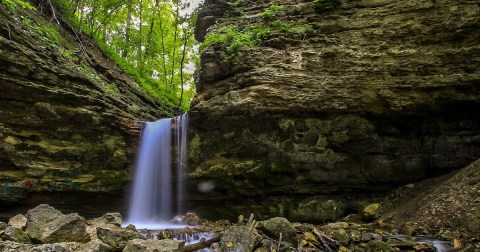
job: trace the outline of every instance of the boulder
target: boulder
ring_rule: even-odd
[[[185,245],[184,241],[168,240],[149,240],[135,239],[130,241],[129,241],[123,250],[123,252],[183,252]]]
[[[75,251],[78,252],[108,252],[112,251],[111,247],[108,245],[98,240],[93,240],[85,244],[83,244]]]
[[[200,219],[197,214],[193,213],[187,213],[186,216],[186,224],[192,226],[200,225],[199,224]]]
[[[13,217],[9,219],[8,225],[9,225],[16,228],[21,229],[23,230],[26,226],[27,222],[27,220],[25,216],[21,214],[18,214]]]
[[[380,214],[381,204],[377,203],[372,203],[365,207],[362,212],[363,216],[363,219],[366,221],[372,221],[380,217]]]
[[[21,229],[10,226],[7,226],[3,233],[4,234],[0,237],[4,240],[15,241],[13,242],[29,244],[31,243],[31,241],[27,234],[22,230]]]
[[[248,252],[253,251],[256,236],[248,227],[244,226],[231,226],[226,229],[224,234],[221,239],[220,243],[220,247],[221,251],[235,252],[236,251],[243,251]]]
[[[350,239],[349,235],[347,233],[344,229],[340,228],[333,231],[332,234],[331,233],[333,239],[339,242],[344,245],[347,245]]]
[[[396,251],[386,243],[382,241],[378,240],[373,240],[367,243],[367,252],[391,252]]]
[[[296,246],[298,242],[295,229],[291,223],[285,218],[281,217],[276,217],[268,220],[258,222],[256,227],[260,230],[264,232],[272,238],[278,240],[282,233],[282,240],[290,243]]]
[[[32,239],[37,240],[42,236],[43,230],[44,225],[60,216],[63,216],[61,212],[46,204],[42,204],[28,211],[25,216],[27,220],[25,231]]]
[[[117,226],[121,226],[123,219],[121,214],[119,213],[108,213],[101,216],[101,217],[90,220],[88,222],[89,225],[97,225],[112,224]]]
[[[139,235],[136,231],[115,226],[116,225],[106,225],[108,226],[97,227],[97,236],[101,241],[110,246],[115,250],[122,250],[130,240],[141,239]]]
[[[45,224],[41,229],[42,233],[40,237],[36,238],[43,243],[70,242],[76,242],[85,243],[89,241],[90,237],[86,231],[86,220],[80,216],[76,212],[71,214],[65,215],[60,216],[53,220]]]
[[[58,243],[46,244],[35,246],[30,250],[27,252],[72,252],[77,250],[81,245],[81,244],[73,242],[61,242],[63,243]]]
[[[373,240],[377,240],[382,241],[383,239],[383,237],[381,235],[373,233],[363,233],[361,236],[361,241],[366,242]]]
[[[18,252],[31,251],[31,250],[33,247],[33,245],[27,244],[19,243],[12,241],[0,241],[0,251],[5,252]]]
[[[91,238],[92,239],[97,239],[97,227],[99,227],[108,225],[112,225],[120,227],[123,221],[122,217],[120,213],[108,213],[98,218],[93,219],[88,221],[87,232]]]

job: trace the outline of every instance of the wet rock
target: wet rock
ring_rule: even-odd
[[[180,215],[178,215],[174,217],[170,220],[171,223],[176,224],[185,224],[186,222],[186,216]]]
[[[344,229],[340,228],[339,229],[335,229],[331,234],[332,238],[337,241],[344,245],[348,244],[348,243],[350,239],[349,235],[347,233]]]
[[[381,204],[377,203],[374,203],[369,205],[364,208],[362,213],[363,215],[363,219],[366,221],[372,221],[380,217],[380,212]]]
[[[231,226],[225,230],[225,232],[221,239],[220,243],[220,247],[221,251],[227,251],[231,252],[238,251],[244,251],[246,252],[253,251],[256,236],[248,227],[244,226]]]
[[[367,252],[391,252],[396,251],[386,243],[382,241],[378,240],[371,240],[367,245]]]
[[[263,221],[258,222],[256,227],[260,230],[264,232],[270,237],[278,240],[282,233],[282,240],[290,243],[296,246],[298,242],[295,229],[291,223],[286,219],[282,217],[277,217]]]
[[[348,229],[350,225],[346,222],[336,222],[334,223],[330,223],[325,226],[327,228],[332,230],[339,229]]]
[[[402,238],[400,237],[396,237],[394,238],[390,238],[387,240],[387,244],[392,247],[412,247],[416,245],[417,243],[411,240]]]
[[[312,222],[323,222],[334,221],[341,217],[345,212],[346,206],[343,202],[334,200],[310,199],[300,203],[296,209],[291,213],[291,218],[299,221]]]
[[[106,244],[98,240],[93,240],[85,244],[83,244],[74,252],[108,252],[112,251],[112,248]]]
[[[66,215],[62,215],[51,221],[45,224],[41,229],[42,233],[40,237],[36,238],[43,243],[70,242],[74,242],[85,243],[91,240],[86,230],[86,220],[80,216],[76,213]]]
[[[184,249],[184,241],[166,240],[147,240],[135,239],[130,241],[129,241],[123,250],[123,252],[182,252]]]
[[[25,216],[21,214],[18,214],[13,217],[9,219],[8,225],[9,225],[16,228],[21,229],[23,230],[26,226],[27,222],[27,220]]]
[[[363,233],[361,237],[361,241],[366,242],[373,240],[381,240],[379,241],[383,240],[383,237],[381,235],[373,233]]]
[[[186,216],[186,224],[189,225],[194,226],[199,225],[200,218],[199,218],[197,214],[193,213],[187,213]]]
[[[118,227],[114,225],[108,225],[110,226],[97,227],[97,236],[101,241],[110,246],[115,250],[122,250],[130,240],[139,239],[140,237],[137,232],[129,229],[125,229]]]
[[[15,241],[13,242],[29,244],[32,242],[28,236],[25,232],[20,229],[10,226],[8,226],[4,231],[2,236],[1,234],[1,238],[4,240]]]

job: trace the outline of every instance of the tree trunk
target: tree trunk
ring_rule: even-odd
[[[127,9],[128,7],[127,20],[127,25],[125,35],[125,46],[122,55],[123,58],[126,58],[128,55],[128,51],[130,39],[129,35],[130,31],[131,22],[132,16],[132,0],[128,0],[128,4]]]

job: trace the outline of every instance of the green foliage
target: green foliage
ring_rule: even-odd
[[[313,26],[309,24],[300,25],[292,21],[284,21],[277,19],[271,21],[278,11],[283,9],[284,6],[272,5],[259,15],[264,22],[260,24],[248,25],[244,27],[240,27],[233,25],[228,25],[210,33],[206,37],[200,48],[202,50],[210,46],[224,46],[226,52],[229,57],[239,56],[242,50],[246,50],[250,48],[254,48],[262,45],[262,44],[271,34],[278,33],[282,33],[290,37],[303,37],[313,32]]]
[[[319,13],[329,11],[340,7],[341,5],[341,1],[339,0],[313,0],[313,1],[315,4],[315,8]]]
[[[275,17],[278,13],[280,11],[286,7],[283,5],[278,5],[272,4],[274,5],[270,5],[264,12],[260,13],[260,17],[267,20],[270,20]]]
[[[226,50],[227,53],[232,56],[236,55],[240,49],[252,48],[258,46],[260,42],[258,35],[260,35],[255,30],[251,29],[239,30],[236,26],[232,25],[228,25],[223,27],[207,36],[204,42],[201,47],[202,49],[211,45],[227,45]]]
[[[196,44],[193,33],[197,13],[185,14],[184,10],[188,8],[190,2],[186,0],[84,0],[80,1],[60,0],[52,0],[56,7],[66,18],[75,29],[79,30],[93,38],[105,54],[132,78],[148,93],[155,97],[164,100],[187,111],[190,101],[194,96],[193,71],[189,70],[198,60],[198,56],[195,50]]]
[[[25,1],[21,0],[1,0],[1,2],[7,6],[7,7],[13,11],[17,10],[18,7],[29,10],[35,10],[36,8],[29,3]]]
[[[284,21],[276,20],[271,23],[271,27],[275,30],[286,33],[289,33],[297,35],[306,35],[314,31],[312,24],[307,24],[299,25],[295,23],[292,21]]]
[[[23,25],[24,25],[26,29],[35,35],[48,46],[57,47],[60,43],[60,39],[61,37],[59,33],[55,27],[39,23],[25,16],[21,16],[21,21]]]

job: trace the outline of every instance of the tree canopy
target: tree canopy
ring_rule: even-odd
[[[149,93],[157,98],[165,100],[187,110],[194,93],[193,70],[198,63],[197,46],[193,36],[193,31],[196,18],[196,11],[188,14],[189,0],[54,0],[54,4],[58,5],[76,27],[95,39],[104,52],[132,77]]]

